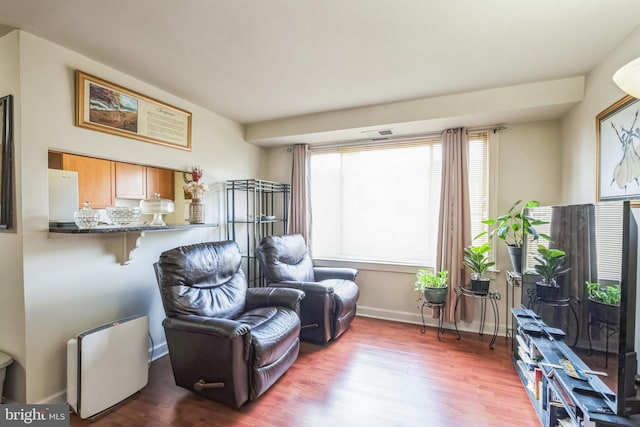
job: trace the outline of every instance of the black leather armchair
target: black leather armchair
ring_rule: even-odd
[[[241,268],[241,256],[237,244],[231,240],[182,246],[162,253],[155,268],[166,317],[163,322],[176,385],[198,392],[205,397],[236,407],[261,395],[279,379],[295,361],[299,352],[300,319],[298,313],[299,303],[304,297],[304,292],[294,289],[262,288],[248,288],[247,281]]]
[[[300,312],[302,326],[301,339],[317,343],[324,343],[337,338],[347,330],[356,313],[356,307],[359,296],[359,289],[355,281],[358,270],[351,268],[340,268],[314,267],[303,236],[299,234],[279,236],[268,236],[263,238],[257,250],[257,256],[263,273],[270,287],[283,287],[304,290],[306,297],[301,303]]]

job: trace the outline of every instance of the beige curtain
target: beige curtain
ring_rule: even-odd
[[[309,188],[309,175],[310,149],[308,144],[298,144],[293,147],[292,173],[291,182],[291,191],[289,207],[288,228],[287,232],[290,234],[299,233],[303,235],[308,247],[311,248],[311,236],[310,232],[311,226],[311,210]]]
[[[442,135],[442,177],[436,261],[436,268],[441,271],[446,269],[449,273],[449,289],[444,319],[450,322],[454,321],[454,310],[456,295],[453,289],[458,286],[465,286],[469,280],[464,268],[463,261],[464,247],[471,245],[471,229],[468,172],[468,136],[465,128],[443,130]],[[473,319],[472,304],[461,298],[458,305],[458,315],[461,320],[469,323]]]

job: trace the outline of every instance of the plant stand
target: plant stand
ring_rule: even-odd
[[[493,350],[493,346],[497,336],[499,324],[499,315],[497,301],[501,299],[500,293],[494,289],[490,289],[486,295],[482,295],[462,287],[455,287],[456,299],[454,310],[454,323],[457,336],[457,341],[461,339],[457,325],[457,312],[459,300],[463,297],[477,298],[481,300],[481,318],[479,330],[479,335],[483,335],[487,310],[486,306],[487,301],[489,301],[494,315],[494,328],[492,338],[489,344],[489,348]]]
[[[608,368],[608,358],[609,338],[620,331],[619,312],[619,306],[611,306],[588,299],[589,312],[588,329],[589,350],[588,354],[590,357],[593,353],[592,338],[592,326],[594,322],[598,324],[602,331],[604,328],[605,342],[605,369]]]
[[[428,302],[423,300],[421,308],[422,324],[421,333],[424,334],[427,328],[426,326],[424,312],[425,307],[432,308],[433,310],[437,310],[438,315],[438,319],[437,336],[438,341],[441,341],[440,335],[445,333],[443,326],[443,314],[446,302],[440,303],[434,303]]]
[[[572,314],[576,325],[575,332],[575,337],[573,346],[576,346],[580,332],[580,325],[578,319],[578,315],[574,306],[580,304],[580,301],[576,298],[566,297],[562,297],[555,299],[540,298],[537,294],[536,289],[531,289],[527,291],[527,293],[529,299],[529,303],[527,308],[532,309],[540,314],[543,306],[547,306],[553,308],[568,308],[570,313]],[[559,311],[553,310],[554,318],[553,324],[562,329],[559,324]],[[569,320],[567,317],[567,327],[564,332],[569,332]]]

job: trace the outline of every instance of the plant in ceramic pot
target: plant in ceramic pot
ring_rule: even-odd
[[[494,219],[487,219],[482,221],[485,225],[496,226],[489,233],[489,237],[495,236],[500,239],[507,245],[508,249],[514,271],[520,273],[522,269],[522,247],[527,235],[531,235],[535,241],[540,238],[551,240],[549,236],[542,233],[538,233],[535,227],[541,225],[549,223],[548,222],[536,219],[526,211],[528,209],[540,206],[538,201],[531,200],[523,203],[523,200],[517,200],[506,213]],[[481,233],[478,237],[486,233]]]
[[[588,299],[588,308],[591,318],[599,322],[611,325],[617,325],[619,321],[619,313],[621,297],[621,288],[619,284],[607,285],[603,285],[598,283],[586,282]]]
[[[476,293],[483,295],[487,294],[489,289],[490,279],[482,276],[486,271],[496,263],[489,260],[490,253],[492,248],[488,242],[481,245],[471,246],[464,248],[464,253],[463,264],[470,268],[473,272],[471,276],[471,290]]]
[[[566,256],[566,252],[559,249],[547,248],[543,245],[538,245],[538,250],[537,255],[533,258],[539,263],[533,266],[535,270],[541,277],[541,281],[536,282],[536,287],[537,297],[543,300],[556,300],[561,294],[561,288],[557,282],[562,275],[571,269],[564,266]]]
[[[445,270],[438,272],[425,269],[420,269],[416,274],[415,290],[421,294],[427,302],[434,304],[441,304],[445,302],[448,290],[448,271]]]

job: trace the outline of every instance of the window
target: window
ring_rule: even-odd
[[[314,257],[323,258],[360,260],[395,263],[407,263],[430,266],[435,265],[437,230],[440,197],[442,148],[439,138],[417,142],[313,151],[311,159],[310,173]],[[487,218],[488,200],[488,177],[487,134],[469,135],[469,168],[472,214],[472,238],[483,230],[482,219]]]

